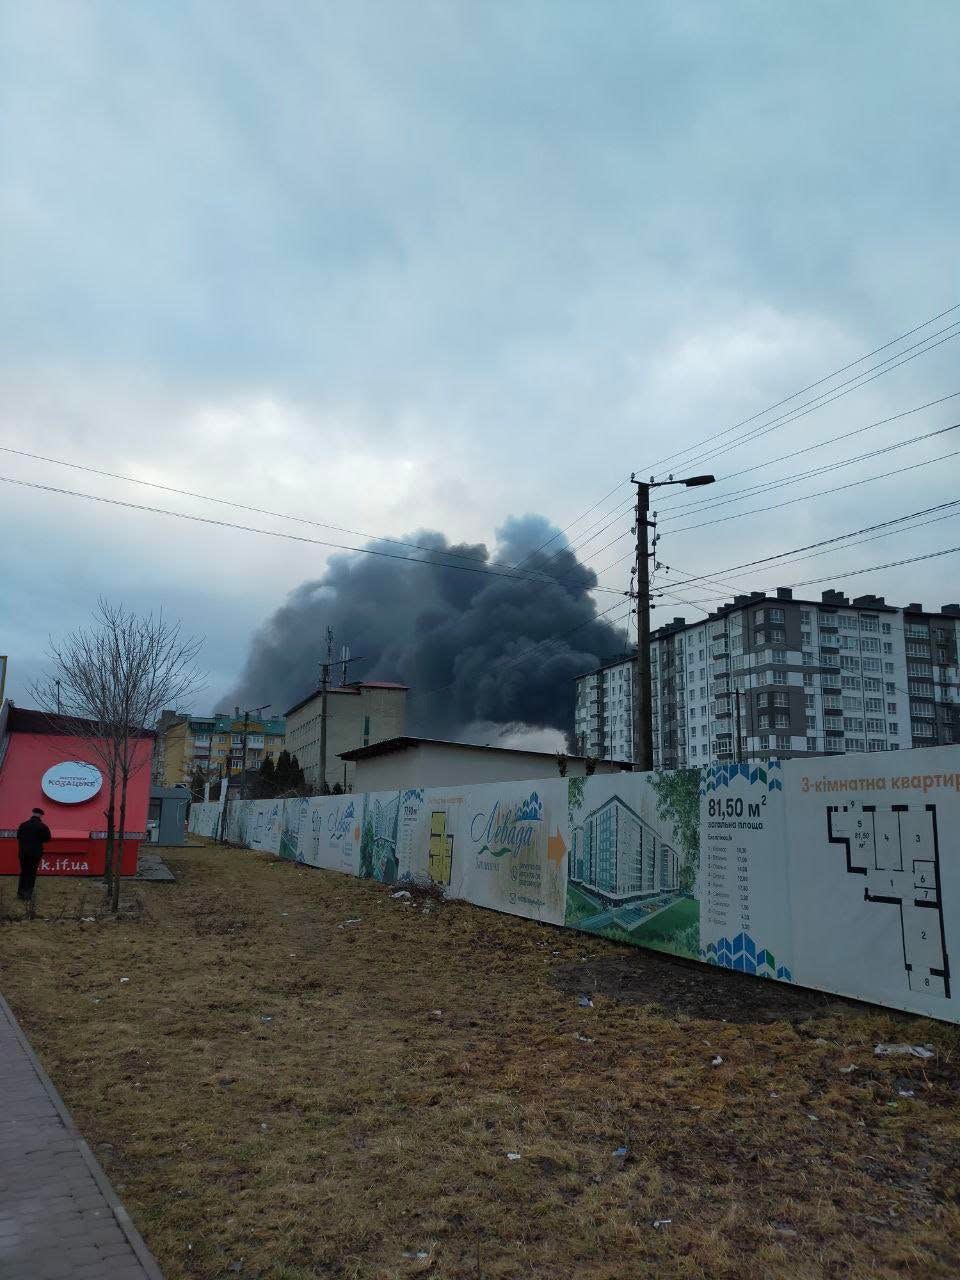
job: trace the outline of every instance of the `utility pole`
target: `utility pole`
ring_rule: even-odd
[[[652,689],[650,643],[650,560],[649,529],[656,524],[649,519],[650,491],[654,488],[675,485],[694,487],[712,484],[715,478],[712,474],[695,476],[677,480],[671,476],[666,480],[644,482],[631,473],[631,482],[637,486],[636,519],[636,566],[637,668],[637,696],[635,700],[635,769],[639,771],[653,770],[652,729]]]
[[[244,800],[246,791],[246,776],[247,746],[251,709],[245,709],[243,715],[241,772],[240,787],[240,799]],[[259,718],[271,704],[263,704],[253,709]]]
[[[650,484],[634,479],[633,474],[630,479],[638,487],[635,513],[636,527],[636,611],[637,633],[637,688],[634,703],[635,731],[635,765],[641,772],[653,769],[652,731],[652,687],[650,649],[650,579],[649,518]]]
[[[330,672],[333,659],[333,627],[327,626],[327,660],[321,664],[321,720],[320,753],[320,792],[324,795],[329,794],[329,787],[327,781],[327,730],[328,708],[328,692],[330,677]]]

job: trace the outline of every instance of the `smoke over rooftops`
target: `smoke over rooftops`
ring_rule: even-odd
[[[596,616],[597,608],[589,593],[597,578],[559,538],[540,553],[530,554],[556,531],[542,516],[510,517],[498,531],[492,555],[483,544],[449,543],[441,532],[419,531],[408,538],[429,550],[408,553],[427,564],[342,553],[330,558],[324,576],[297,587],[255,635],[240,683],[229,697],[241,703],[271,701],[274,706],[291,706],[316,686],[328,625],[334,629],[336,645],[346,644],[365,660],[350,664],[349,679],[400,681],[408,685],[407,733],[451,738],[475,722],[571,732],[574,693],[573,678],[626,648],[624,629]],[[553,580],[541,582],[469,572],[447,566],[450,552],[476,557],[476,567],[514,565],[530,556],[522,572],[543,571]],[[368,547],[397,554],[396,544],[372,541]]]

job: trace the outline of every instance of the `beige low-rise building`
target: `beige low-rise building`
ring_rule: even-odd
[[[393,682],[357,681],[327,690],[326,783],[331,788],[338,783],[345,789],[354,790],[355,767],[350,761],[341,759],[342,754],[403,733],[408,686]],[[321,792],[323,770],[321,755],[322,692],[317,690],[285,712],[287,749],[297,757],[309,788]]]
[[[491,747],[443,740],[399,736],[395,738],[343,753],[345,760],[356,770],[354,790],[365,792],[397,790],[412,787],[438,787],[548,778],[585,776],[590,768],[599,773],[630,771],[633,767],[629,761],[597,760],[580,756],[510,748]]]

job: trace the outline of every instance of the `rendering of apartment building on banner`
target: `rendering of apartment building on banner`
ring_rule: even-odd
[[[619,796],[613,796],[585,816],[572,830],[569,872],[571,882],[589,889],[608,902],[629,902],[666,891],[676,891],[679,877],[679,854]]]
[[[960,604],[948,604],[934,614],[915,601],[902,608],[886,604],[884,598],[866,594],[851,600],[836,590],[823,591],[820,601],[794,600],[790,588],[779,588],[772,597],[760,591],[740,596],[702,621],[688,623],[681,617],[651,633],[654,765],[659,768],[694,766],[708,761],[758,758],[770,754],[785,757],[854,751],[883,751],[960,742]],[[596,756],[633,758],[632,742],[635,669],[631,655],[577,679],[575,729],[579,750]]]
[[[153,774],[156,783],[165,786],[189,783],[198,767],[208,777],[237,774],[242,770],[244,722],[242,714],[216,713],[206,716],[164,711],[157,726],[158,737]],[[286,725],[283,717],[251,718],[246,725],[246,764],[248,770],[258,769],[268,756],[275,761],[285,746]]]

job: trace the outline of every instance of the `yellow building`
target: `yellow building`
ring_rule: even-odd
[[[206,777],[212,778],[239,773],[242,767],[244,735],[246,731],[246,764],[248,770],[258,769],[267,757],[275,761],[285,746],[285,721],[283,717],[250,719],[245,727],[242,716],[216,713],[209,716],[176,715],[165,711],[159,722],[154,777],[160,785],[169,786],[190,782],[198,767]]]

